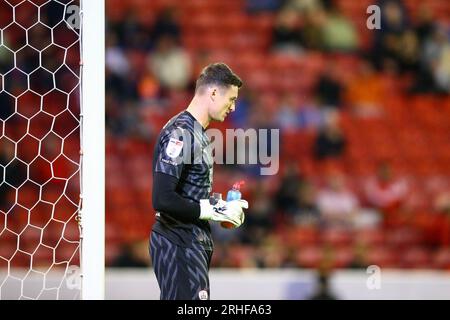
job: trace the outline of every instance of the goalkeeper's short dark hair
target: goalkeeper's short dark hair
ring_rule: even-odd
[[[196,92],[201,88],[210,85],[217,85],[223,87],[227,87],[233,85],[239,88],[241,87],[243,83],[241,79],[234,73],[229,66],[224,63],[214,63],[205,67],[202,71],[196,82]]]

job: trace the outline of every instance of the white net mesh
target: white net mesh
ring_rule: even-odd
[[[80,134],[80,107],[79,98],[80,76],[80,37],[73,14],[77,14],[78,1],[18,0],[0,0],[0,299],[78,299],[80,295],[78,271],[79,259],[80,235],[76,218],[79,212]],[[70,17],[74,23],[68,23]]]

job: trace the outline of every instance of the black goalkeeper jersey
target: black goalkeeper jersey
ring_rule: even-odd
[[[181,196],[189,201],[199,203],[200,199],[205,199],[209,198],[212,186],[213,168],[213,161],[211,149],[211,142],[204,129],[198,121],[187,111],[183,111],[168,121],[159,134],[157,143],[154,150],[153,165],[153,173],[158,172],[176,177],[178,181],[176,192]],[[192,223],[184,223],[174,218],[170,212],[156,212],[156,221],[153,227],[153,231],[159,233],[178,245],[184,247],[195,247],[199,245],[211,251],[213,247],[209,222],[199,219]]]

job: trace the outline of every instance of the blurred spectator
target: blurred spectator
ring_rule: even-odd
[[[121,252],[114,262],[110,265],[113,267],[138,268],[150,267],[148,248],[148,243],[145,239],[141,241],[136,241],[124,244]]]
[[[351,190],[347,188],[344,175],[336,172],[329,175],[327,181],[326,186],[318,191],[317,198],[317,205],[319,209],[322,223],[325,227],[332,226],[340,226],[348,228],[353,228],[359,208],[359,203],[357,198]]]
[[[239,97],[236,103],[236,107],[234,112],[229,115],[230,120],[234,127],[238,127],[245,128],[248,124],[249,113],[252,107],[255,103],[255,93],[248,88],[242,88],[239,93]]]
[[[450,190],[444,190],[440,192],[439,192],[437,196],[435,198],[434,204],[434,208],[439,212],[444,212],[442,213],[450,214]]]
[[[106,39],[106,44],[105,63],[107,68],[113,73],[119,76],[123,75],[129,72],[130,68],[129,62],[123,50],[118,44],[116,35],[108,32]]]
[[[302,29],[302,38],[304,47],[311,50],[321,50],[324,48],[323,35],[323,28],[327,21],[327,14],[325,10],[318,6],[317,8],[306,11],[304,17],[304,23]]]
[[[325,115],[323,111],[319,109],[318,104],[313,97],[308,101],[299,102],[297,97],[293,94],[287,93],[281,97],[279,106],[276,108],[279,110],[276,114],[276,119],[275,119],[277,126],[281,129],[289,131],[294,131],[299,129],[303,129],[315,131],[319,127],[323,126]]]
[[[60,23],[63,16],[64,18],[65,14],[65,6],[64,6],[57,2],[49,1],[46,5],[41,7],[40,10],[40,18],[39,20],[45,24],[50,27],[53,27]]]
[[[3,180],[5,174],[4,170],[5,172],[4,166],[5,166],[11,161],[14,156],[14,151],[11,147],[7,147],[9,146],[3,139],[1,140],[0,141],[0,172],[2,179],[2,183],[0,183],[0,210],[4,212],[6,212],[7,207],[8,195],[7,187]]]
[[[111,72],[108,67],[106,70],[106,85],[107,91],[114,95],[118,100],[124,100],[137,101],[139,97],[137,86],[138,74],[135,72],[129,72],[125,74],[119,74]]]
[[[320,213],[316,203],[316,193],[315,186],[309,181],[305,180],[301,185],[297,196],[295,209],[292,213],[292,220],[294,224],[301,225],[316,225],[319,221],[320,217]]]
[[[323,127],[326,121],[327,113],[320,109],[319,105],[315,99],[311,98],[310,100],[305,102],[300,105],[299,112],[300,124],[300,128],[310,131],[315,131],[319,128]]]
[[[339,125],[339,121],[338,114],[331,111],[327,116],[325,122],[325,127],[319,131],[314,144],[314,155],[316,159],[320,160],[328,158],[338,158],[344,153],[346,145],[346,140],[341,129]]]
[[[275,201],[277,209],[287,213],[291,213],[294,214],[297,209],[296,203],[297,199],[303,179],[301,174],[295,165],[291,164],[287,166],[287,167],[281,180],[280,186],[275,195]]]
[[[366,197],[370,206],[375,208],[387,214],[391,214],[398,210],[408,193],[408,186],[405,180],[396,178],[393,176],[391,166],[387,163],[383,163],[378,167],[376,177],[370,179],[367,184],[365,189]]]
[[[328,272],[318,272],[316,279],[316,292],[308,299],[311,300],[338,300],[337,296],[332,293],[329,284],[329,280],[330,276],[329,276]]]
[[[274,210],[272,201],[270,199],[270,195],[266,187],[262,183],[258,183],[255,188],[252,197],[252,205],[249,209],[245,221],[244,230],[241,234],[245,243],[249,243],[259,245],[273,226],[273,216]]]
[[[280,129],[285,130],[295,130],[300,128],[301,124],[300,125],[299,107],[296,103],[295,98],[292,94],[287,94],[283,96],[280,102],[279,111],[276,116],[277,116],[276,122]]]
[[[357,243],[354,249],[354,256],[352,261],[349,266],[349,268],[354,269],[366,269],[369,264],[367,261],[367,253],[368,249],[366,245]]]
[[[322,2],[319,0],[287,0],[283,6],[283,9],[294,10],[299,11],[297,12],[303,13],[307,11],[313,11],[322,8]]]
[[[168,36],[175,40],[176,44],[180,42],[180,36],[181,32],[178,20],[178,13],[175,7],[168,7],[163,9],[161,13],[157,15],[157,18],[153,26],[152,31],[152,40],[154,43],[158,43],[161,37]]]
[[[6,213],[12,204],[13,203],[8,203],[10,194],[15,193],[15,191],[12,187],[18,188],[24,182],[27,180],[28,171],[26,165],[22,162],[18,161],[15,155],[15,149],[14,144],[7,142],[7,140],[3,138],[4,139],[0,139],[0,172],[1,176],[0,191],[0,210]]]
[[[320,76],[317,85],[315,89],[315,93],[319,100],[320,104],[328,108],[340,108],[342,103],[342,91],[343,89],[339,79],[340,76],[338,68],[335,63],[329,62],[324,71]]]
[[[284,1],[285,0],[246,0],[246,10],[251,13],[257,13],[267,11],[274,11],[278,10]]]
[[[279,12],[274,26],[272,38],[272,45],[274,50],[278,52],[287,52],[298,53],[302,51],[302,41],[300,25],[299,16],[297,12],[292,10],[284,10]]]
[[[418,57],[419,59],[415,78],[411,90],[413,93],[430,92],[438,91],[432,71],[433,67],[428,60],[429,58],[426,53],[426,48],[430,42],[434,35],[437,27],[436,22],[434,19],[433,12],[427,4],[423,3],[419,8],[417,16],[417,22],[414,29],[417,39],[419,47]]]
[[[437,87],[441,91],[449,93],[450,91],[450,43],[447,34],[447,30],[443,27],[437,27],[431,38],[426,41],[424,51],[424,64],[430,69]]]
[[[385,0],[378,3],[381,8],[381,28],[377,30],[375,35],[374,50],[373,54],[376,61],[380,67],[384,59],[392,59],[393,61],[397,61],[397,55],[400,48],[401,38],[408,25],[408,21],[405,9],[400,1],[394,0]]]
[[[284,267],[286,256],[286,252],[285,248],[277,237],[270,235],[265,238],[258,251],[257,264],[259,268],[279,268]]]
[[[175,39],[170,36],[165,35],[160,37],[156,45],[155,51],[148,57],[148,65],[150,69],[160,82],[162,87],[170,89],[178,90],[186,88],[191,78],[191,61],[184,49],[176,45]]]
[[[159,102],[161,102],[156,100],[158,100],[160,96],[160,90],[159,83],[155,77],[150,72],[146,72],[142,77],[139,82],[138,85],[138,92],[141,99],[145,102],[155,102],[153,101]]]
[[[117,35],[119,44],[122,47],[126,49],[133,49],[146,51],[152,48],[153,44],[151,37],[151,31],[143,25],[139,23],[136,13],[133,8],[125,14],[125,20],[117,24],[112,24],[108,27]]]
[[[350,52],[357,49],[358,41],[355,29],[353,25],[350,20],[343,15],[336,6],[332,6],[327,14],[326,20],[323,26],[323,46],[325,50],[332,51]]]
[[[5,120],[9,118],[15,111],[14,101],[12,97],[4,93],[3,93],[1,94],[0,95],[0,120]]]
[[[448,190],[443,190],[437,194],[434,200],[433,206],[436,211],[441,214],[440,221],[437,229],[438,237],[440,244],[447,247],[450,246],[450,190],[446,189]]]
[[[420,54],[419,49],[420,51],[419,41],[414,31],[408,28],[403,34],[398,43],[399,47],[397,55],[399,71],[404,72],[411,72],[415,73],[419,70]]]
[[[415,32],[418,38],[420,46],[422,47],[427,39],[431,37],[434,32],[436,26],[433,14],[433,12],[430,8],[427,3],[422,3],[418,9],[417,20],[415,28]]]
[[[379,74],[376,73],[373,64],[367,59],[363,59],[360,63],[356,76],[350,80],[347,86],[345,95],[347,103],[355,114],[364,117],[371,117],[380,115],[381,111],[381,105],[384,97],[383,82]]]

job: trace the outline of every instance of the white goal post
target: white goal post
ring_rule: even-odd
[[[0,300],[69,299],[98,300],[105,299],[105,10],[105,0],[0,0]]]
[[[81,0],[81,9],[80,14],[82,18],[81,28],[82,68],[81,87],[82,101],[81,106],[82,114],[81,139],[82,143],[81,186],[82,207],[80,211],[82,231],[81,245],[82,299],[104,299],[105,295],[105,70],[105,0]]]

